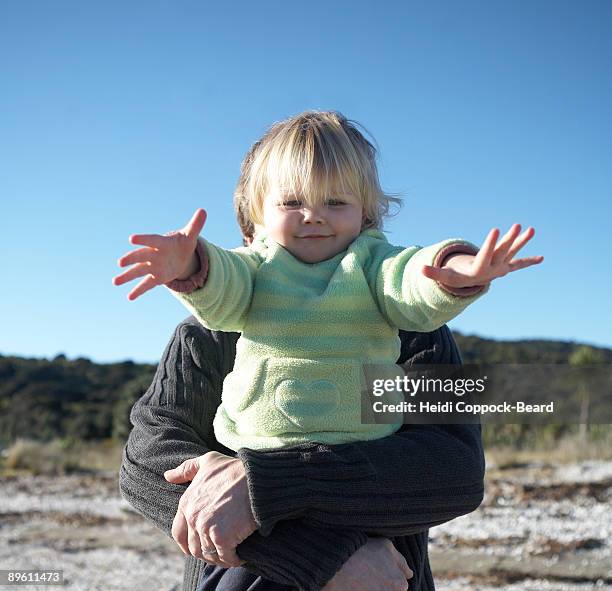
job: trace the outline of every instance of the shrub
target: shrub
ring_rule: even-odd
[[[34,475],[61,475],[78,470],[78,463],[74,458],[73,454],[67,453],[60,440],[54,440],[48,443],[19,438],[5,451],[4,466],[5,470],[20,470],[27,471]]]

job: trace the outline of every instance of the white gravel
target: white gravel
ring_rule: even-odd
[[[612,535],[611,506],[607,504],[587,501],[578,507],[574,501],[550,502],[552,501],[531,502],[530,506],[496,507],[484,507],[470,514],[433,528],[430,533],[432,541],[442,536],[446,541],[461,540],[481,541],[484,547],[493,540],[503,540],[509,538],[519,539],[525,542],[534,538],[546,538],[565,544],[589,538],[599,540],[606,544]],[[490,545],[487,549],[491,550],[496,547]]]
[[[80,590],[179,591],[182,585],[183,556],[175,543],[130,510],[128,504],[120,498],[115,474],[93,476],[0,478],[0,569],[63,569],[67,589]],[[497,505],[483,506],[473,513],[431,529],[431,547],[439,553],[456,548],[473,552],[473,556],[484,555],[517,557],[524,561],[549,549],[550,556],[543,555],[552,564],[563,559],[563,547],[578,561],[598,561],[605,566],[611,561],[610,543],[612,528],[610,495],[599,500],[582,494],[563,500],[526,500],[519,497],[521,486],[602,483],[612,479],[612,462],[584,462],[580,464],[559,467],[545,466],[507,471],[493,483],[500,494]],[[577,583],[532,579],[504,585],[479,584],[464,577],[438,581],[438,591],[569,591],[612,590],[612,586],[603,582]],[[597,548],[575,551],[572,546],[589,541]],[[19,586],[25,590],[58,589],[53,586]]]
[[[503,591],[612,591],[612,586],[606,584],[602,581],[594,583],[575,584],[556,581],[548,581],[541,579],[526,580],[511,584],[504,585],[504,587],[478,584],[475,584],[464,578],[448,580],[440,579],[436,581],[436,587],[437,591],[499,591],[503,589]]]
[[[541,553],[547,544],[557,544],[566,547],[590,540],[592,545],[602,546],[588,551],[588,557],[600,559],[611,556],[610,541],[612,537],[612,508],[609,494],[604,502],[598,502],[595,498],[583,496],[556,501],[550,500],[524,500],[516,497],[518,484],[546,487],[557,484],[582,484],[606,482],[612,480],[612,462],[601,462],[591,461],[567,466],[531,468],[517,472],[510,478],[496,480],[496,486],[503,494],[496,505],[490,506],[483,505],[477,511],[434,528],[430,532],[432,545],[441,547],[451,544],[461,545],[467,541],[470,545],[479,546],[478,552],[494,555],[528,556]]]
[[[178,591],[182,588],[183,556],[147,555],[135,550],[109,549],[59,554],[52,549],[33,545],[16,549],[0,548],[0,564],[3,569],[24,569],[28,570],[45,569],[63,569],[64,587],[74,591]],[[26,591],[56,591],[62,587],[46,585],[21,585],[17,588]]]
[[[33,511],[50,512],[60,512],[66,514],[86,514],[112,518],[122,518],[127,503],[120,497],[115,474],[96,477],[92,476],[83,477],[76,475],[49,477],[51,476],[38,476],[34,478],[18,478],[2,479],[1,485],[2,496],[1,513],[21,513]]]

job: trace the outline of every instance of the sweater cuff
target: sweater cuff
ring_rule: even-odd
[[[441,268],[452,255],[461,254],[475,255],[479,252],[477,248],[466,243],[453,243],[442,248],[435,258],[433,264],[434,267]],[[488,285],[482,285],[470,286],[461,288],[449,286],[437,281],[440,288],[449,293],[456,296],[469,297],[477,294],[487,289]]]
[[[298,518],[304,515],[307,507],[307,500],[310,494],[305,473],[304,452],[298,451],[279,451],[272,453],[252,450],[247,448],[240,448],[236,455],[244,464],[253,515],[262,536],[269,536],[275,524],[281,520]]]
[[[258,451],[245,448],[238,449],[237,456],[244,463],[253,515],[262,536],[268,536],[278,522],[306,516],[317,494],[328,489],[329,481],[362,479],[376,476],[374,468],[356,446],[348,444],[330,446],[315,442],[307,442],[288,450]]]
[[[202,241],[198,239],[195,251],[199,262],[199,270],[186,279],[182,280],[176,279],[165,284],[165,286],[174,291],[182,293],[190,293],[202,287],[205,283],[208,275],[209,261],[206,249]]]
[[[368,535],[358,530],[323,529],[311,526],[302,520],[290,520],[278,524],[271,539],[261,536],[260,532],[255,532],[240,544],[236,549],[239,557],[245,561],[244,568],[266,579],[296,588],[300,591],[320,591],[334,576],[351,556],[368,541]]]

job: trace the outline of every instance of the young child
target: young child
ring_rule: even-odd
[[[341,113],[308,111],[274,125],[250,150],[243,163],[234,203],[247,238],[244,247],[226,251],[198,237],[207,216],[200,208],[182,230],[165,235],[132,235],[130,242],[144,246],[120,258],[119,266],[134,266],[114,279],[115,286],[145,276],[128,296],[131,301],[157,285],[166,285],[204,325],[213,330],[240,332],[234,368],[224,381],[222,399],[213,424],[217,440],[229,448],[272,449],[312,441],[332,444],[385,437],[400,428],[401,420],[391,424],[364,424],[360,416],[364,365],[372,364],[396,374],[400,345],[398,330],[431,331],[446,323],[487,290],[490,280],[543,261],[543,257],[513,258],[535,233],[531,227],[519,237],[520,227],[516,223],[498,243],[499,231],[491,230],[480,250],[464,240],[447,240],[425,248],[392,246],[381,231],[382,221],[395,197],[387,195],[380,188],[373,145]]]

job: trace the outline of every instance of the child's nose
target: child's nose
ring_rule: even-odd
[[[302,211],[303,211],[303,218],[305,223],[320,222],[324,221],[324,217],[322,213],[321,208],[318,207],[314,208],[308,207],[304,207]]]

